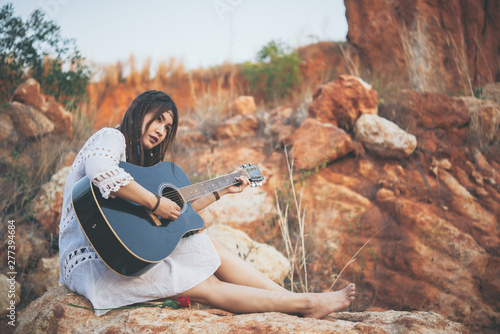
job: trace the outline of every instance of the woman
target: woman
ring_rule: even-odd
[[[162,298],[189,297],[194,301],[236,313],[245,313],[275,311],[317,318],[321,318],[332,312],[347,307],[354,298],[355,289],[353,283],[338,292],[300,294],[287,291],[235,255],[230,253],[214,239],[204,234],[197,234],[181,239],[174,251],[165,259],[141,276],[132,278],[120,276],[107,267],[92,248],[79,225],[71,206],[71,191],[75,183],[86,175],[100,190],[104,198],[119,197],[146,207],[160,217],[175,220],[180,216],[180,208],[175,202],[163,197],[159,198],[136,182],[130,175],[118,166],[120,160],[143,166],[151,166],[163,161],[166,151],[172,144],[177,130],[178,120],[177,108],[169,96],[159,91],[148,91],[138,96],[128,109],[118,129],[103,128],[88,140],[76,157],[66,183],[59,237],[60,259],[60,281],[73,291],[87,297],[96,309],[112,308]],[[199,211],[216,201],[221,196],[231,193],[240,193],[250,182],[245,178],[241,178],[240,186],[232,186],[218,193],[205,195],[191,203],[194,210]],[[105,314],[107,310],[95,310],[96,315]]]

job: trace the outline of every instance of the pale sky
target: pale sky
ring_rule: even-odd
[[[226,61],[237,63],[255,59],[256,53],[271,40],[281,40],[294,48],[320,41],[344,41],[347,33],[347,25],[343,0],[155,0],[26,0],[8,1],[0,0],[1,7],[9,2],[13,3],[15,15],[26,19],[34,9],[40,9],[46,13],[46,18],[53,20],[61,27],[62,35],[66,38],[74,38],[80,51],[84,57],[99,64],[104,63],[115,63],[119,60],[126,61],[132,53],[139,62],[151,56],[153,63],[173,57],[183,61],[187,68],[206,67],[219,65]]]

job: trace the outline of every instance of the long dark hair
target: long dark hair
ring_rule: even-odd
[[[173,100],[165,93],[159,91],[151,90],[143,93],[136,97],[126,112],[118,129],[122,132],[126,140],[126,150],[127,162],[146,167],[155,165],[163,160],[166,153],[167,149],[171,147],[176,134],[178,122],[178,115],[176,106]],[[142,139],[142,126],[146,113],[154,113],[154,117],[145,126],[146,131],[154,120],[163,113],[171,110],[173,117],[173,123],[164,140],[152,149],[145,152],[142,146],[141,137]]]

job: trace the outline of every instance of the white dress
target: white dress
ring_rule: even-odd
[[[99,188],[103,197],[108,198],[111,193],[128,184],[133,178],[117,165],[126,160],[125,149],[125,138],[118,129],[104,128],[89,138],[75,159],[65,186],[62,215],[59,228],[60,282],[68,286],[71,290],[88,298],[96,309],[119,307],[145,301],[175,296],[190,289],[210,277],[220,265],[220,259],[210,239],[204,234],[197,234],[181,239],[174,251],[165,259],[141,276],[132,278],[122,276],[109,269],[102,261],[90,245],[77,220],[71,204],[71,191],[75,183],[85,175]],[[108,310],[95,310],[96,315],[103,315]]]

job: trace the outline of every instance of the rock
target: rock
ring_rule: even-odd
[[[236,194],[229,194],[222,197],[220,201],[204,209],[201,215],[206,222],[210,224],[223,223],[243,230],[248,233],[252,233],[261,224],[275,214],[274,201],[273,197],[268,194],[260,188],[247,188],[242,193]]]
[[[41,225],[48,234],[59,235],[59,223],[61,215],[64,191],[65,184],[69,173],[71,169],[71,166],[67,166],[62,168],[52,176],[50,181],[42,186],[40,191],[34,201],[35,205],[35,218]]]
[[[39,137],[52,132],[55,128],[53,123],[39,111],[27,105],[22,104],[18,102],[13,102],[8,108],[8,113],[18,132],[24,137],[31,138]]]
[[[392,202],[396,200],[396,198],[393,191],[392,191],[388,189],[382,188],[377,192],[376,197],[377,202],[384,202],[388,201]]]
[[[437,151],[439,144],[440,146],[440,141],[439,139],[433,131],[423,131],[417,138],[417,144],[418,148],[425,152],[433,154]]]
[[[42,232],[38,229],[36,225],[29,223],[18,223],[16,220],[16,233],[15,237],[16,245],[16,270],[20,273],[27,268],[36,264],[40,258],[48,256],[49,245]],[[0,256],[7,260],[7,238],[5,238],[1,241],[0,248]]]
[[[498,171],[493,168],[488,162],[485,156],[476,148],[473,150],[473,154],[474,160],[479,168],[480,171],[487,177],[492,178],[494,181],[498,175],[496,174],[500,174],[500,170]]]
[[[59,281],[59,256],[57,255],[50,258],[42,258],[39,262],[37,268],[29,274],[27,282],[28,287],[32,292],[38,296],[42,296],[44,293],[61,285]]]
[[[210,333],[214,334],[229,333],[336,333],[354,334],[383,333],[394,334],[407,332],[437,334],[468,333],[462,324],[452,322],[435,313],[429,312],[363,312],[357,313],[341,312],[332,314],[332,321],[319,320],[288,315],[274,312],[237,315],[217,310],[207,310],[156,308],[137,308],[111,311],[104,316],[96,317],[92,310],[74,307],[67,304],[91,306],[87,299],[72,293],[64,286],[52,290],[30,304],[20,317],[20,322],[15,332],[19,334],[38,333],[145,333]]]
[[[296,191],[303,195],[297,199],[302,203],[302,208],[307,208],[305,220],[305,233],[318,237],[314,240],[320,244],[319,249],[331,252],[339,249],[343,238],[348,238],[345,234],[358,228],[358,224],[363,214],[373,206],[370,200],[349,188],[355,186],[350,182],[356,182],[357,180],[331,172],[327,167],[306,178],[303,186]]]
[[[478,99],[474,97],[460,97],[465,103],[468,109],[470,116],[470,121],[468,139],[474,142],[478,142],[486,145],[493,141],[496,133],[500,124],[500,107],[495,101]]]
[[[31,78],[25,82],[18,86],[13,95],[12,101],[16,101],[33,107],[36,109],[41,110],[46,100],[45,96],[40,92],[40,85],[35,79]]]
[[[198,163],[198,172],[203,175],[207,173],[213,175],[224,175],[230,173],[243,164],[251,163],[256,165],[265,160],[264,147],[258,142],[252,142],[252,145],[231,144],[212,148],[204,152],[199,156]]]
[[[417,146],[417,142],[415,137],[400,128],[394,123],[377,115],[365,114],[360,117],[356,122],[354,129],[355,135],[355,139],[363,143],[363,146],[369,151],[383,157],[396,158],[405,158],[412,154]]]
[[[19,138],[15,128],[14,124],[10,118],[7,114],[1,113],[0,116],[0,147],[7,148],[12,148],[16,146],[18,142]]]
[[[27,154],[23,153],[14,153],[12,150],[0,148],[0,166],[5,165],[8,170],[16,170],[21,171],[22,169],[25,173],[33,165],[33,161],[31,157]]]
[[[269,113],[273,118],[279,118],[283,120],[287,120],[291,118],[294,114],[294,110],[290,107],[286,106],[281,106],[269,111]]]
[[[195,148],[196,146],[206,142],[207,140],[203,134],[201,132],[192,130],[194,131],[184,132],[179,133],[176,137],[176,142],[178,142],[181,146],[191,148]]]
[[[275,143],[275,147],[279,147],[284,146],[290,143],[292,139],[293,135],[296,130],[295,126],[290,124],[286,124],[280,119],[276,119],[271,125],[270,131],[273,138],[273,142]]]
[[[350,75],[341,75],[338,79],[317,88],[313,95],[313,101],[309,107],[309,116],[317,118],[320,122],[330,123],[348,131],[352,129],[357,118],[363,114],[378,114],[378,96],[376,91],[368,84],[361,79]]]
[[[319,166],[323,166],[337,159],[346,155],[355,149],[350,136],[343,130],[329,123],[325,123],[313,118],[307,118],[300,126],[294,134],[292,138],[292,149],[290,154],[294,161],[294,166],[299,169],[313,169]]]
[[[219,140],[230,139],[242,138],[254,136],[256,135],[259,124],[256,116],[252,115],[238,115],[221,122],[215,130],[214,137]]]
[[[402,240],[384,241],[384,247],[388,254],[382,254],[382,257],[389,257],[383,262],[394,274],[393,278],[401,282],[390,288],[382,286],[383,280],[374,277],[377,295],[385,294],[384,299],[392,294],[396,296],[401,291],[408,291],[408,299],[403,303],[423,302],[421,307],[428,310],[437,310],[449,319],[457,320],[466,317],[474,323],[491,326],[493,322],[490,317],[495,313],[490,304],[483,302],[481,297],[473,301],[466,296],[482,294],[480,281],[487,271],[490,256],[468,232],[461,230],[454,225],[456,219],[444,219],[438,216],[439,211],[432,206],[401,198],[396,200],[395,210],[398,221],[401,226],[397,234],[402,236]],[[418,290],[411,286],[416,282],[420,282]]]
[[[5,317],[3,316],[9,315],[10,311],[8,308],[14,303],[14,305],[18,305],[20,301],[21,291],[21,285],[15,280],[17,276],[13,275],[4,276],[3,274],[0,274],[0,316]]]
[[[71,113],[65,110],[63,106],[59,103],[54,101],[50,101],[42,106],[41,111],[48,119],[52,121],[55,127],[55,132],[58,133],[63,134],[69,139],[73,138],[73,128],[72,123],[73,117]]]
[[[290,265],[289,260],[272,246],[254,241],[247,234],[243,232],[225,225],[219,224],[210,226],[203,232],[215,238],[234,254],[245,260],[255,268],[277,283],[282,284],[284,280],[290,271]]]
[[[465,103],[462,99],[448,96],[443,94],[426,92],[422,93],[410,90],[406,90],[401,95],[393,108],[398,119],[395,123],[411,132],[417,127],[428,129],[443,129],[448,132],[453,128],[461,128],[465,126],[470,119],[469,111]]]
[[[453,166],[452,166],[451,162],[447,159],[436,160],[433,156],[431,166],[434,167],[434,166],[445,170],[451,170]]]
[[[367,0],[346,1],[346,16],[349,28],[347,39],[363,66],[375,77],[394,82],[392,87],[409,87],[420,91],[449,92],[468,91],[475,87],[483,87],[486,83],[498,81],[500,70],[500,65],[497,60],[500,43],[500,21],[491,19],[491,13],[499,13],[499,2],[475,0],[468,1],[450,0],[445,3],[439,0],[414,1],[410,0],[384,0],[375,2]]]
[[[470,219],[475,231],[479,232],[478,241],[483,247],[493,249],[498,247],[499,239],[496,232],[497,221],[494,215],[490,212],[482,207],[470,193],[450,174],[443,170],[439,170],[438,177],[440,181],[444,184],[453,195],[451,202],[452,208],[464,216]]]
[[[230,114],[233,115],[250,115],[254,113],[256,109],[255,101],[253,96],[239,96],[233,103],[230,108]]]

